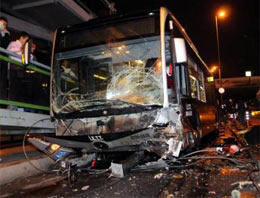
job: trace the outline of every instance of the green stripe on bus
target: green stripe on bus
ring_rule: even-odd
[[[9,62],[23,68],[24,68],[26,67],[22,64],[22,63],[9,58],[9,57],[4,56],[0,54],[0,59],[1,59],[5,61]],[[50,76],[50,72],[39,68],[35,66],[30,64],[30,66],[29,64],[26,68],[29,69],[33,70],[37,72],[45,75]]]
[[[25,103],[15,101],[11,101],[3,100],[0,99],[0,104],[15,106],[34,109],[40,110],[44,110],[48,111],[51,109],[49,108],[50,107],[37,105]]]

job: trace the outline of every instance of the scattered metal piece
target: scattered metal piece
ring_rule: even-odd
[[[208,194],[211,194],[216,195],[216,192],[214,191],[209,191]]]
[[[153,169],[157,170],[164,169],[167,167],[168,167],[168,165],[163,159],[159,159],[158,161],[153,162],[149,162],[144,165],[141,165],[134,168],[133,170],[142,170]]]
[[[130,169],[137,165],[144,157],[144,152],[142,151],[138,152],[136,152],[131,155],[126,159],[120,163],[116,163],[112,162],[111,164],[111,168],[112,174],[116,177],[123,177],[127,174],[126,173],[130,171]]]
[[[164,174],[163,173],[159,173],[157,174],[152,178],[156,179],[160,179]]]
[[[239,190],[240,189],[243,189],[244,186],[249,185],[253,185],[253,182],[251,181],[238,181],[240,182],[236,182],[231,184],[232,186],[237,185],[238,185]]]
[[[59,182],[67,178],[63,176],[57,176],[55,177],[54,177],[46,179],[43,180],[38,183],[35,183],[27,185],[22,188],[22,190],[30,190],[34,189],[32,190],[40,189],[50,186],[55,185]]]
[[[177,179],[182,179],[184,176],[181,174],[174,174],[173,173],[172,178]]]
[[[88,185],[84,186],[80,189],[83,191],[84,191],[88,190],[90,186]]]
[[[181,149],[182,145],[183,145],[182,141],[179,141],[172,138],[170,138],[167,142],[167,143],[169,146],[168,153],[173,155],[175,157],[179,157],[179,156]]]
[[[240,198],[241,196],[241,195],[240,191],[236,190],[234,190],[231,192],[232,198]]]

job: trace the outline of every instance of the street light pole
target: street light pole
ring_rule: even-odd
[[[219,39],[218,24],[218,17],[219,16],[215,15],[215,20],[216,28],[216,32],[217,46],[218,61],[219,71],[218,69],[219,73],[219,80],[221,80],[221,68],[220,53],[220,48]]]
[[[223,18],[224,18],[226,14],[224,10],[220,10],[215,16],[216,31],[217,45],[218,60],[219,72],[219,79],[220,87],[224,88],[222,86],[221,76],[222,78],[221,73],[221,67],[220,52],[220,45],[219,38],[218,23],[218,17]],[[223,97],[222,95],[224,92],[221,93],[219,90],[220,96],[220,106],[222,106]]]

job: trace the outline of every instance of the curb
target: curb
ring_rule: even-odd
[[[20,179],[35,175],[41,173],[40,171],[35,168],[27,161],[19,164],[13,165],[6,167],[0,168],[0,185],[3,185],[13,181],[17,179]],[[34,165],[40,169],[45,170],[45,171],[49,170],[50,166],[54,164],[54,161],[49,158],[50,157],[47,157],[43,158],[32,160],[31,161]]]

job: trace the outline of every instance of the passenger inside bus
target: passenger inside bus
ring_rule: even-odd
[[[64,60],[63,60],[61,65],[62,73],[63,74],[67,77],[71,78],[75,80],[77,79],[77,77],[75,73],[77,72],[75,72],[76,68],[76,65],[71,63],[66,59]]]
[[[68,59],[63,59],[65,60],[62,60],[60,68],[61,68],[61,74],[62,78],[61,85],[61,91],[66,92],[73,90],[77,87],[78,87],[78,82],[77,84],[78,77],[76,76],[77,66],[77,62],[66,60]]]

